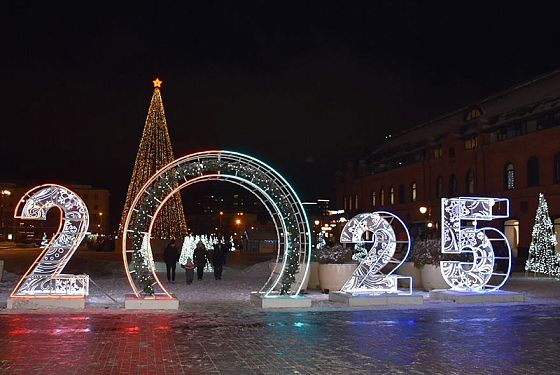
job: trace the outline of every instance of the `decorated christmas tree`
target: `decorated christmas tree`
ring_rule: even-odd
[[[185,237],[183,243],[181,252],[179,262],[181,265],[185,265],[187,263],[187,259],[191,257],[191,261],[193,261],[194,250],[196,246],[196,243],[194,237],[190,235],[186,236]]]
[[[161,81],[157,78],[154,82],[154,90],[133,170],[123,211],[119,230],[121,234],[131,205],[142,186],[155,172],[170,162],[174,160],[173,152],[169,135],[160,91]],[[186,234],[187,228],[180,194],[175,194],[165,205],[159,213],[152,232],[152,238],[161,239],[181,238]]]
[[[325,247],[326,246],[326,242],[324,238],[323,233],[319,232],[318,235],[318,241],[316,245],[316,249],[321,249]]]
[[[44,248],[48,245],[48,241],[49,242],[46,234],[45,231],[41,241],[40,246],[40,248]]]
[[[557,242],[552,223],[548,213],[548,206],[543,194],[539,194],[539,203],[536,214],[535,223],[532,233],[532,241],[529,250],[529,256],[525,268],[528,271],[532,271],[538,273],[542,273],[556,278],[560,278],[560,271],[559,256],[555,249]]]

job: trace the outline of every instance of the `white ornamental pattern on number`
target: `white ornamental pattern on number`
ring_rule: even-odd
[[[49,209],[57,206],[61,211],[61,224],[58,231],[54,234],[53,238],[20,281],[12,293],[11,297],[26,296],[83,296],[88,294],[89,288],[89,277],[85,275],[64,275],[60,273],[83,239],[89,226],[89,215],[86,205],[80,197],[70,190],[61,186],[49,184],[37,187],[27,192],[16,208],[16,218],[30,220],[46,220]]]
[[[508,199],[464,197],[460,198],[442,199],[442,217],[443,221],[442,240],[442,254],[464,254],[473,260],[449,260],[441,261],[441,272],[446,282],[453,290],[462,291],[487,291],[499,289],[505,282],[511,269],[511,250],[504,234],[496,229],[489,227],[477,229],[477,220],[490,221],[497,218],[507,218],[509,214],[509,203]],[[501,272],[496,270],[496,260],[500,260],[509,266]],[[497,206],[503,204],[506,214],[493,214],[493,209]],[[487,285],[493,276],[502,279],[497,285]],[[473,225],[468,224],[463,226],[461,221],[472,221]],[[495,254],[497,247],[503,254]]]
[[[398,279],[407,277],[392,275],[407,257],[410,249],[410,237],[404,224],[394,213],[380,212],[359,214],[348,221],[341,234],[341,243],[355,243],[360,244],[371,243],[372,246],[351,277],[341,289],[342,292],[354,294],[398,293],[397,284]],[[393,259],[398,245],[405,247],[406,251],[402,260]],[[401,231],[406,234],[406,240],[398,240],[392,224],[398,225]],[[388,274],[381,273],[382,268],[390,263],[397,264]],[[366,232],[371,234],[371,240],[363,239]],[[410,289],[407,294],[411,293]]]

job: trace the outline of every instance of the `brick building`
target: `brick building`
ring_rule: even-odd
[[[392,211],[403,219],[416,235],[429,232],[438,233],[440,219],[440,197],[471,196],[504,197],[510,199],[510,219],[496,220],[494,224],[506,233],[515,257],[525,258],[531,239],[539,192],[543,192],[549,204],[549,212],[558,234],[560,223],[560,69],[476,102],[469,106],[415,127],[395,136],[391,136],[372,152],[349,164],[346,169],[338,172],[336,180],[336,204],[345,210],[348,218],[360,212],[383,210]],[[420,212],[420,207],[426,207],[425,213]]]

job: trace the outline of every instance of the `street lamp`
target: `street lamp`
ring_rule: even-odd
[[[425,214],[427,211],[428,210],[427,207],[423,206],[422,205],[419,209],[419,210],[421,214]]]
[[[99,216],[100,220],[98,228],[99,226],[101,229],[102,232],[103,230],[103,224],[102,226],[103,218],[103,213],[101,212],[99,212]]]
[[[219,231],[218,235],[221,235],[222,229],[222,217],[224,213],[222,212],[224,211],[220,211],[219,214]]]

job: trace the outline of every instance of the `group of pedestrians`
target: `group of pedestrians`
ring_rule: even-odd
[[[208,258],[208,252],[202,241],[198,241],[192,258],[187,258],[187,263],[181,266],[185,269],[186,277],[186,283],[191,284],[194,278],[194,268],[196,268],[197,276],[197,280],[202,280],[207,262]],[[171,240],[167,247],[164,250],[163,257],[167,270],[167,278],[168,282],[174,283],[176,274],[176,265],[179,260],[180,256],[175,240]],[[227,245],[223,243],[214,244],[211,262],[214,269],[214,276],[216,280],[221,280],[224,265],[226,264],[228,249]]]

